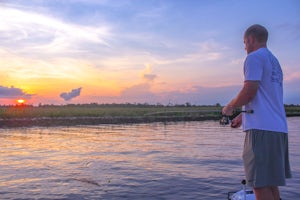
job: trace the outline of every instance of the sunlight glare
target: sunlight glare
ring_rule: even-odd
[[[25,102],[25,100],[23,99],[18,99],[16,100],[18,104],[24,104]]]

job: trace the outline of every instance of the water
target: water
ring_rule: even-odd
[[[243,178],[243,170],[241,157],[244,135],[240,129],[234,129],[220,126],[218,122],[212,121],[196,122],[160,123],[125,125],[110,125],[44,128],[38,127],[32,128],[0,129],[0,199],[130,199],[205,199],[227,199],[227,192],[241,189],[240,182]],[[299,147],[300,117],[288,118],[290,147],[290,157],[294,178],[288,181],[288,187],[281,187],[282,199],[296,199],[300,197],[300,164]]]

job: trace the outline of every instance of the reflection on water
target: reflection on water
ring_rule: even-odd
[[[227,192],[241,188],[239,183],[243,176],[241,157],[241,151],[243,143],[243,134],[240,129],[237,130],[219,126],[218,122],[210,121],[200,122],[159,123],[128,125],[108,125],[92,126],[37,128],[17,129],[0,129],[0,136],[1,145],[0,152],[0,199],[226,199]],[[297,189],[300,185],[299,176],[300,167],[299,144],[300,118],[289,118],[291,162],[294,178],[288,181],[289,187],[281,187],[283,199],[294,199],[300,195]]]

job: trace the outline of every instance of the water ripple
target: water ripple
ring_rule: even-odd
[[[244,136],[240,129],[234,129],[219,126],[218,122],[212,121],[201,122],[157,123],[129,125],[111,125],[43,128],[36,127],[24,129],[0,129],[1,142],[0,157],[0,199],[67,199],[151,199],[184,199],[226,199],[228,191],[238,190],[240,186],[239,182],[244,177],[241,158],[241,154]],[[300,196],[298,189],[300,185],[300,168],[299,143],[300,118],[289,118],[290,140],[290,154],[294,178],[288,181],[289,187],[281,187],[283,199],[295,199]]]

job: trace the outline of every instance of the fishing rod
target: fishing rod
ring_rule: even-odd
[[[220,120],[220,124],[223,125],[227,125],[231,123],[231,119],[229,119],[233,116],[223,115],[222,113],[222,116]],[[240,110],[242,111],[238,111],[234,112],[233,118],[239,114],[242,113],[246,113],[250,114],[254,113],[254,110]]]

